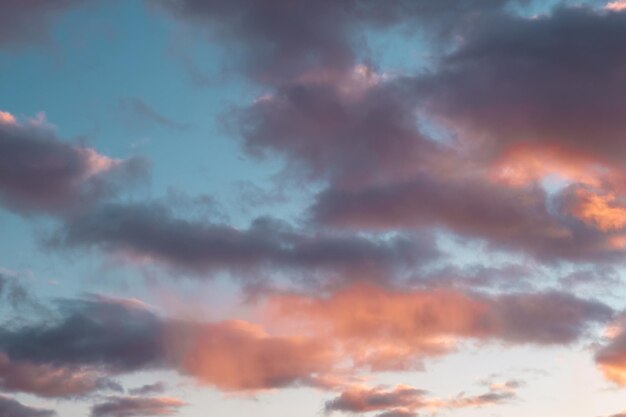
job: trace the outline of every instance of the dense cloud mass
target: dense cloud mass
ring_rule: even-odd
[[[6,326],[0,330],[0,390],[33,393],[46,397],[75,397],[98,391],[123,391],[110,377],[140,370],[170,369],[195,378],[198,382],[227,391],[257,391],[281,387],[303,385],[332,389],[344,385],[337,377],[345,359],[349,357],[355,367],[383,370],[408,369],[427,357],[444,353],[454,348],[455,339],[497,340],[514,344],[567,344],[577,340],[591,323],[608,321],[612,311],[602,304],[557,293],[511,295],[491,298],[451,291],[397,293],[371,287],[345,289],[328,299],[303,298],[295,295],[281,295],[269,301],[274,309],[287,313],[277,323],[303,320],[311,322],[303,328],[321,328],[317,333],[301,332],[275,336],[254,323],[241,321],[197,322],[160,316],[139,301],[98,297],[80,300],[61,300],[54,319],[16,326]],[[153,387],[145,387],[134,394],[154,393]]]
[[[95,298],[96,299],[69,300],[60,302],[56,316],[48,320],[15,328],[7,325],[0,330],[0,348],[11,360],[28,362],[38,364],[103,367],[116,371],[130,371],[158,365],[163,357],[163,348],[161,339],[162,323],[157,316],[144,308],[123,302],[118,302]]]
[[[595,222],[615,224],[614,214],[608,210],[592,212],[592,219],[569,207],[580,207],[582,199],[568,188],[558,195],[549,194],[539,186],[531,186],[510,188],[499,184],[490,183],[480,178],[442,179],[424,175],[414,180],[383,186],[373,186],[354,191],[331,189],[322,192],[312,210],[312,215],[319,223],[355,230],[416,230],[439,226],[466,237],[484,239],[497,250],[519,250],[547,261],[558,259],[581,260],[620,260],[625,249],[622,244],[623,226],[613,230],[602,231],[595,227]]]
[[[469,140],[475,135],[481,137],[482,152],[520,151],[522,145],[534,147],[538,151],[562,151],[564,160],[591,159],[621,168],[621,157],[624,151],[623,133],[625,126],[620,109],[624,107],[626,80],[624,73],[626,62],[622,47],[626,37],[626,13],[620,12],[601,13],[585,7],[568,8],[560,6],[547,16],[530,19],[507,15],[490,16],[464,33],[464,40],[459,49],[445,58],[441,69],[431,77],[417,80],[419,87],[426,90],[425,96],[430,112],[459,127],[461,134]]]
[[[145,175],[146,167],[145,161],[138,159],[120,160],[107,157],[88,147],[70,144],[58,138],[53,128],[46,124],[45,120],[30,120],[23,122],[6,112],[0,112],[0,203],[12,210],[23,214],[39,213],[65,214],[91,204],[110,194],[123,182],[132,181]]]
[[[400,23],[420,24],[447,31],[450,27],[469,15],[492,12],[517,1],[501,0],[442,1],[434,2],[427,0],[401,0],[383,4],[374,0],[324,0],[313,2],[296,2],[286,6],[281,1],[227,0],[161,0],[158,4],[178,18],[189,21],[206,30],[220,41],[236,45],[241,48],[247,62],[248,72],[256,79],[280,83],[284,80],[312,69],[319,71],[342,71],[354,64],[358,56],[357,47],[362,41],[360,32],[364,27],[387,28]]]
[[[415,97],[408,93],[403,83],[385,80],[383,76],[364,66],[357,66],[339,74],[313,73],[280,86],[275,93],[261,98],[250,107],[240,110],[235,121],[241,131],[246,149],[255,156],[274,151],[288,157],[288,168],[314,179],[327,179],[346,187],[407,177],[426,168],[430,164],[429,157],[438,158],[438,147],[426,138],[418,129],[415,118]]]

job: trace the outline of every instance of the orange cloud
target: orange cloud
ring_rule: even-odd
[[[2,111],[0,111],[0,124],[9,124],[13,125],[17,123],[15,117],[10,113]]]
[[[302,337],[272,337],[259,327],[249,323],[238,321],[229,321],[221,323],[173,326],[166,333],[166,344],[171,355],[182,373],[195,377],[201,382],[226,391],[255,391],[282,387],[295,384],[315,385],[315,375],[329,370],[335,359],[333,354],[323,343]]]
[[[570,210],[572,214],[580,219],[585,223],[605,232],[623,229],[626,225],[626,207],[619,205],[615,194],[611,192],[599,194],[589,190],[580,188],[575,191],[577,201],[574,206]]]
[[[608,10],[616,12],[626,10],[626,1],[624,0],[615,0],[617,1],[613,1],[606,4],[605,9]]]
[[[366,366],[376,370],[391,369],[402,369],[419,367],[421,357],[444,354],[454,347],[455,336],[486,335],[486,330],[481,323],[487,321],[488,307],[460,293],[441,290],[408,292],[404,293],[389,291],[374,286],[358,285],[342,290],[328,298],[311,298],[289,295],[274,298],[269,302],[281,315],[303,319],[309,328],[318,334],[329,334],[325,337],[340,341],[357,366]]]
[[[294,295],[279,295],[269,301],[270,309],[280,321],[297,321],[301,328],[338,344],[355,366],[379,371],[419,368],[424,357],[444,354],[454,349],[458,339],[498,340],[512,343],[556,344],[572,342],[580,336],[590,321],[603,321],[610,315],[610,309],[600,304],[586,301],[561,293],[515,294],[496,296],[487,296],[448,289],[397,291],[369,285],[355,285],[327,297],[310,297]]]
[[[587,155],[577,153],[571,150],[552,145],[548,146],[542,146],[525,144],[515,146],[506,151],[492,167],[491,177],[496,180],[514,186],[525,186],[550,176],[554,176],[567,181],[585,184],[591,186],[599,186],[610,170],[594,161],[589,159]]]
[[[607,380],[611,381],[617,385],[622,386],[626,386],[626,330],[623,323],[618,323],[607,328],[605,332],[607,343],[596,352],[595,358],[596,364]]]

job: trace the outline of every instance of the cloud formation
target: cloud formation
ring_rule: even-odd
[[[432,72],[405,77],[377,73],[373,67],[352,61],[340,70],[326,71],[313,68],[287,76],[268,93],[232,116],[247,149],[252,155],[278,154],[286,158],[286,169],[302,177],[328,183],[312,210],[313,219],[329,227],[376,231],[441,228],[466,237],[484,239],[498,249],[528,253],[542,260],[600,261],[620,259],[626,246],[619,195],[625,172],[618,157],[622,118],[616,113],[623,91],[621,44],[624,13],[581,7],[558,7],[547,15],[531,18],[503,12],[499,3],[469,3],[467,11],[475,25],[459,25],[456,32],[463,40],[444,54]],[[546,190],[544,180],[555,176],[572,185],[573,189]],[[603,45],[590,60],[586,45]],[[603,145],[590,147],[589,136],[600,137]]]
[[[461,133],[469,140],[480,134],[482,152],[500,152],[522,144],[533,145],[537,151],[555,149],[567,156],[582,155],[586,158],[594,158],[610,166],[614,164],[621,165],[620,158],[624,151],[621,135],[625,127],[619,110],[624,104],[626,82],[622,71],[626,63],[620,49],[626,36],[626,12],[601,12],[585,6],[575,7],[558,7],[548,15],[530,19],[508,14],[484,17],[480,24],[473,25],[463,33],[464,40],[458,49],[444,59],[443,64],[433,76],[418,80],[419,87],[424,89],[427,105],[432,113],[459,127]]]
[[[324,272],[334,277],[392,277],[395,272],[409,269],[436,257],[438,253],[429,237],[417,238],[372,239],[349,234],[337,234],[330,232],[311,233],[293,227],[284,222],[268,218],[255,219],[247,229],[238,229],[225,224],[190,220],[179,216],[166,206],[156,203],[152,204],[108,204],[71,220],[48,244],[54,247],[98,247],[113,253],[124,254],[129,258],[141,262],[153,262],[177,270],[200,274],[210,274],[218,271],[239,272],[254,276],[271,269],[278,271],[294,271],[314,277],[316,272]]]
[[[598,302],[583,300],[563,293],[517,294],[490,297],[450,290],[417,290],[405,293],[367,286],[344,289],[328,298],[276,295],[266,301],[272,312],[281,311],[276,325],[290,325],[294,321],[302,323],[301,331],[273,334],[256,324],[237,320],[198,322],[161,316],[139,301],[98,297],[59,301],[58,308],[52,319],[0,329],[0,388],[15,392],[25,392],[47,397],[74,397],[104,390],[122,390],[110,377],[141,370],[172,370],[223,391],[253,392],[292,386],[309,386],[326,389],[336,389],[345,385],[346,376],[360,369],[387,370],[405,370],[418,368],[424,358],[450,352],[459,340],[497,341],[515,344],[564,345],[577,341],[591,324],[609,321],[612,311]],[[153,389],[146,386],[137,393]]]
[[[199,323],[162,317],[136,301],[99,298],[61,301],[56,319],[12,328],[6,327],[0,329],[0,372],[0,388],[16,392],[26,392],[48,397],[65,397],[78,396],[98,390],[111,389],[119,391],[120,387],[101,375],[118,375],[140,370],[170,369],[195,378],[199,382],[227,391],[254,391],[300,384],[313,385],[314,374],[330,369],[334,356],[328,347],[307,337],[285,337],[269,335],[259,327],[248,322],[232,321]]]
[[[614,307],[571,291],[571,286],[614,286],[620,279],[615,270],[626,254],[625,122],[626,94],[626,10],[617,0],[602,7],[558,5],[548,12],[530,17],[511,6],[530,4],[523,0],[396,0],[324,0],[301,2],[270,0],[164,0],[149,3],[208,34],[242,66],[245,77],[266,93],[228,113],[227,128],[238,136],[247,155],[282,159],[284,184],[304,181],[320,192],[297,225],[266,217],[255,218],[245,227],[182,215],[175,202],[114,200],[119,188],[145,175],[146,163],[138,158],[118,159],[61,137],[44,119],[22,119],[0,110],[0,205],[24,216],[49,215],[56,230],[46,242],[48,248],[94,250],[127,262],[185,275],[244,279],[253,319],[194,320],[174,316],[138,301],[93,295],[58,300],[45,314],[0,325],[0,391],[52,399],[94,398],[91,417],[132,417],[177,414],[187,403],[166,396],[164,383],[148,384],[125,392],[116,379],[140,371],[171,371],[222,392],[252,394],[269,390],[306,386],[334,393],[323,409],[328,413],[371,413],[381,417],[415,417],[419,414],[499,404],[517,400],[518,381],[487,385],[486,392],[439,398],[412,386],[363,386],[354,382],[378,372],[423,370],[426,362],[468,346],[572,346],[615,318]],[[0,46],[45,39],[55,17],[81,1],[8,1],[0,18]],[[368,49],[367,38],[392,29],[417,27],[424,49],[438,49],[427,69],[399,75],[381,68]],[[490,255],[512,255],[531,265],[455,266],[440,256],[436,236],[477,244]],[[595,363],[608,380],[626,387],[626,332],[619,322],[595,348]],[[138,96],[120,100],[121,111],[178,133],[188,126],[161,115]],[[17,311],[30,300],[24,286],[0,272],[0,301]],[[0,395],[0,416],[49,417],[55,412],[30,407]],[[535,272],[553,267],[562,289],[547,281],[534,285]]]
[[[61,365],[45,364],[37,364],[27,361],[13,361],[4,353],[0,351],[0,390],[7,392],[16,392],[27,393],[49,398],[76,398],[102,390],[122,391],[121,386],[113,381],[103,376],[96,369]]]
[[[14,417],[53,417],[57,416],[56,411],[30,407],[25,405],[12,398],[2,395],[0,395],[0,415]]]
[[[606,379],[621,387],[626,386],[626,333],[623,321],[623,316],[614,325],[608,327],[608,340],[599,346],[595,353],[595,361],[600,370],[604,375]]]
[[[47,124],[44,119],[19,120],[8,113],[2,113],[0,120],[0,203],[11,210],[25,214],[45,213],[54,214],[68,214],[90,205],[110,194],[120,184],[142,177],[146,172],[146,162],[136,158],[125,160],[115,159],[101,154],[92,148],[67,142],[58,137],[53,127]]]
[[[337,292],[327,297],[317,297],[290,295],[277,296],[270,300],[270,306],[277,311],[277,317],[288,317],[303,326],[340,343],[345,353],[356,365],[378,371],[420,369],[424,358],[448,353],[456,348],[458,340],[471,339],[485,342],[498,341],[512,344],[565,345],[577,341],[593,323],[605,323],[612,318],[612,310],[599,302],[584,300],[568,294],[556,292],[534,293],[518,293],[490,296],[450,289],[412,290],[395,290],[366,285],[358,285]]]
[[[276,153],[287,157],[287,169],[311,179],[330,179],[336,184],[346,187],[382,182],[398,178],[405,178],[428,166],[427,158],[436,155],[438,148],[419,131],[415,118],[415,97],[402,84],[385,78],[365,65],[358,65],[338,74],[312,73],[284,83],[269,95],[259,99],[249,107],[240,109],[233,121],[243,138],[245,149],[253,155],[261,156],[267,153]]]
[[[91,410],[91,417],[142,417],[165,416],[177,414],[178,410],[187,404],[178,398],[164,397],[110,397],[104,402],[95,404]]]

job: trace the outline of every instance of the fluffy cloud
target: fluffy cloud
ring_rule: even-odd
[[[231,50],[241,50],[250,75],[257,79],[278,82],[314,68],[326,71],[342,70],[354,64],[357,54],[356,45],[362,44],[362,27],[384,28],[403,22],[419,23],[445,31],[469,15],[497,10],[508,4],[518,2],[506,0],[474,0],[462,2],[451,0],[432,2],[428,0],[402,0],[383,5],[375,0],[324,0],[292,4],[288,7],[277,1],[229,0],[161,0],[158,4],[176,17],[204,28],[213,36],[224,42],[234,43],[236,47]]]
[[[81,145],[71,144],[59,138],[53,128],[41,120],[20,121],[4,112],[0,122],[0,203],[13,210],[24,214],[37,213],[65,214],[89,205],[110,194],[119,185],[145,175],[146,163],[140,159],[119,160],[102,155],[92,148]]]
[[[489,16],[463,33],[463,42],[457,50],[445,58],[442,65],[432,77],[418,80],[428,107],[436,115],[458,127],[462,135],[480,145],[483,153],[493,152],[500,153],[513,146],[532,145],[539,151],[548,149],[575,156],[593,157],[609,165],[616,164],[620,167],[625,148],[621,139],[625,126],[619,110],[625,103],[626,80],[623,70],[626,62],[621,52],[623,42],[626,38],[626,12],[601,12],[585,7],[566,8],[561,6],[548,15],[532,19],[508,15]]]
[[[424,169],[431,163],[428,158],[437,158],[438,146],[424,137],[417,127],[415,110],[417,98],[400,82],[386,79],[366,66],[357,66],[339,74],[310,74],[282,84],[274,93],[237,112],[233,124],[237,126],[244,140],[244,146],[253,156],[273,152],[286,156],[290,170],[313,179],[331,179],[334,184],[349,187],[404,178]]]
[[[471,14],[475,24],[458,26],[461,41],[445,55],[431,73],[405,77],[390,77],[353,62],[339,70],[326,71],[313,68],[286,78],[269,93],[233,116],[248,151],[256,156],[268,153],[285,155],[289,172],[330,183],[313,208],[313,218],[328,226],[381,231],[441,227],[463,236],[488,240],[494,248],[526,252],[545,260],[595,261],[621,258],[626,244],[622,229],[619,193],[625,173],[619,157],[623,119],[616,112],[624,95],[623,59],[621,49],[624,13],[583,7],[558,7],[548,15],[531,18],[500,12]],[[542,181],[553,176],[594,189],[594,196],[578,194],[578,210],[566,205],[572,198],[571,192],[545,192]],[[430,124],[446,132],[451,137],[441,142]],[[498,10],[497,4],[482,2],[480,10]],[[589,45],[604,45],[594,49],[591,59]]]

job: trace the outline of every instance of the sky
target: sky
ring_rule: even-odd
[[[106,0],[0,0],[0,417],[430,417],[626,417],[626,116],[626,2],[619,0]]]

